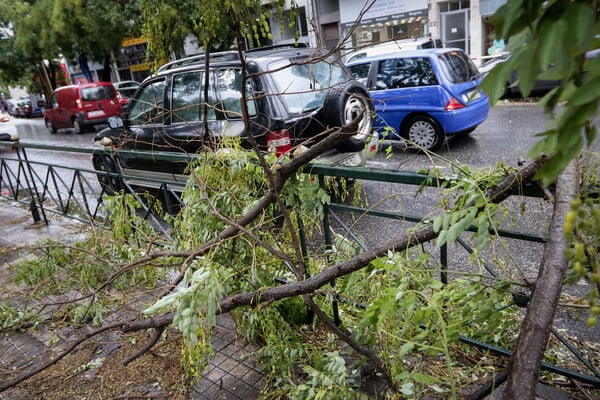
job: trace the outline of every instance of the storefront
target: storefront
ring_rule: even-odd
[[[495,29],[494,16],[496,12],[507,0],[455,0],[447,1],[429,0],[430,4],[429,11],[429,25],[432,35],[440,38],[446,47],[462,47],[478,63],[482,62],[501,47],[503,41],[495,40]]]
[[[421,37],[429,34],[428,23],[428,17],[427,0],[408,0],[400,2],[392,0],[377,0],[368,11],[364,9],[366,1],[361,0],[343,1],[343,7],[340,3],[340,16],[341,34],[343,38],[350,34],[352,48],[393,40],[399,40]],[[360,18],[359,23],[355,22]]]

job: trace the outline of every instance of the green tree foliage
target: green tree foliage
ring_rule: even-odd
[[[251,43],[258,44],[271,38],[268,16],[276,12],[283,16],[285,0],[278,0],[275,5],[265,5],[259,0],[227,0],[223,1],[205,0],[179,0],[166,3],[158,0],[141,0],[140,6],[144,22],[143,29],[148,41],[151,60],[159,64],[168,58],[171,54],[179,52],[183,45],[183,38],[188,33],[192,33],[198,40],[198,45],[211,51],[224,50],[236,45],[234,41],[237,28],[245,40]],[[295,1],[291,1],[292,12],[296,7]],[[281,18],[282,24],[285,19]]]
[[[539,176],[546,185],[552,183],[567,164],[596,138],[596,129],[590,122],[597,112],[600,95],[600,56],[591,57],[589,51],[600,48],[600,25],[598,3],[594,0],[577,1],[565,0],[510,0],[497,11],[495,17],[497,38],[508,39],[511,58],[491,71],[484,83],[484,88],[490,95],[492,102],[497,101],[503,92],[508,75],[514,71],[518,71],[519,85],[525,97],[530,93],[535,80],[539,78],[560,79],[561,85],[546,95],[540,103],[552,117],[551,122],[540,135],[540,140],[529,153],[534,158],[542,154],[551,155],[551,160],[539,171]]]
[[[0,81],[4,84],[15,84],[32,87],[32,79],[37,71],[38,59],[35,53],[19,46],[18,38],[15,34],[16,29],[15,25],[19,26],[17,15],[24,14],[30,9],[25,4],[17,3],[4,0],[0,0],[0,55]],[[34,31],[30,33],[33,36],[37,36],[38,31]]]
[[[0,62],[0,78],[10,83],[31,83],[42,60],[54,60],[62,54],[72,63],[76,63],[80,55],[84,55],[87,59],[104,63],[109,68],[108,62],[113,54],[118,54],[122,39],[126,37],[139,35],[137,1],[71,0],[41,0],[28,2],[0,0],[0,26],[11,24],[13,28],[9,39],[0,41],[4,59]]]

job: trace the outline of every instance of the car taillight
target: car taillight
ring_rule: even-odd
[[[460,101],[453,97],[448,101],[448,102],[445,107],[446,112],[447,111],[451,111],[459,109],[464,108],[464,106]]]
[[[284,129],[276,131],[272,131],[267,134],[266,140],[266,144],[269,151],[275,151],[276,156],[278,157],[290,151],[291,149],[291,143],[289,130]]]

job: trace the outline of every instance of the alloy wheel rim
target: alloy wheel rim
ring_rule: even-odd
[[[430,148],[434,145],[436,138],[436,134],[435,129],[430,123],[423,121],[418,121],[411,125],[409,133],[409,140],[419,146],[425,148]]]
[[[363,136],[367,135],[371,131],[372,123],[371,119],[369,115],[369,111],[364,99],[356,95],[352,94],[346,102],[344,109],[344,113],[343,124],[346,125],[352,122],[356,118],[360,115],[363,114],[362,118],[359,122],[357,130],[357,135]]]

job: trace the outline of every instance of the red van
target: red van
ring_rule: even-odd
[[[100,124],[106,124],[109,117],[121,115],[121,97],[111,82],[97,82],[78,85],[60,87],[53,92],[50,103],[44,113],[45,124],[49,132],[53,134],[62,128],[73,128],[76,134],[83,133],[87,127]]]

